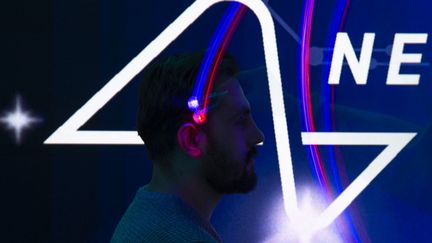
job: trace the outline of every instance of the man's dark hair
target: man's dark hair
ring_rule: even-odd
[[[204,53],[194,53],[192,54],[183,54],[175,55],[164,58],[159,58],[150,64],[144,71],[144,78],[140,88],[139,97],[139,106],[137,118],[137,127],[138,133],[145,143],[151,160],[160,162],[165,161],[171,156],[176,144],[177,131],[184,122],[192,122],[192,113],[187,106],[187,100],[191,96],[198,71],[201,63],[203,59]],[[238,65],[232,56],[225,55],[218,68],[218,77],[230,77],[234,76],[238,73],[239,69]]]

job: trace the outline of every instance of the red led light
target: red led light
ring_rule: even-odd
[[[201,112],[197,112],[193,114],[193,118],[196,123],[199,124],[203,124],[205,122],[206,118],[206,117],[205,113]]]

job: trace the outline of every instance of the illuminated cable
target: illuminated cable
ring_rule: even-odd
[[[193,118],[196,123],[201,124],[206,121],[206,114],[208,110],[208,106],[209,98],[220,62],[225,52],[225,50],[232,37],[233,33],[237,26],[246,9],[244,6],[238,3],[231,3],[229,6],[220,23],[217,28],[216,32],[211,41],[209,47],[206,52],[202,63],[201,64],[194,87],[193,93],[188,102],[189,109],[194,112]],[[206,94],[203,96],[204,89]]]

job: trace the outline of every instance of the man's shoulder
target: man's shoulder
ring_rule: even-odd
[[[140,189],[135,198],[120,221],[116,229],[111,242],[115,243],[120,242],[217,242],[195,218],[187,212],[177,198],[167,195],[146,192]]]

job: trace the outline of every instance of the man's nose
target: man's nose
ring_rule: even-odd
[[[265,138],[264,134],[263,133],[258,127],[259,126],[257,126],[255,121],[253,121],[254,127],[254,145],[258,144],[263,143],[263,142]]]

